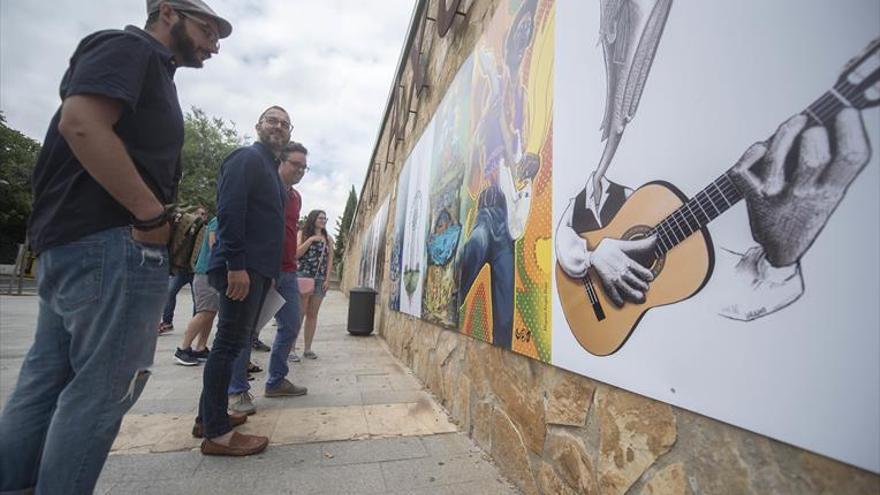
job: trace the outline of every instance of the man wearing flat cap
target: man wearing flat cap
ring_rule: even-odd
[[[150,373],[157,338],[155,330],[164,301],[169,270],[167,207],[176,200],[184,132],[183,118],[173,79],[177,67],[199,67],[219,49],[218,40],[230,35],[232,26],[200,0],[147,0],[147,23],[143,30],[133,26],[93,33],[79,42],[60,85],[61,106],[51,120],[32,178],[34,203],[28,229],[31,248],[38,254],[39,312],[33,344],[23,362],[18,381],[0,417],[0,492],[91,494],[125,414],[141,394]]]

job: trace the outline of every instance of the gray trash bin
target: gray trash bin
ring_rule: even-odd
[[[350,290],[347,330],[352,335],[364,336],[369,335],[373,332],[374,326],[374,319],[375,301],[377,293],[374,289],[366,287],[358,287]]]

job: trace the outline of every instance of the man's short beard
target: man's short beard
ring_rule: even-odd
[[[289,137],[286,139],[283,138],[283,132],[281,142],[273,142],[272,137],[272,130],[267,130],[263,131],[258,131],[258,135],[260,142],[267,146],[276,154],[280,153],[289,142]]]
[[[199,58],[195,44],[193,40],[186,31],[183,18],[182,18],[171,27],[171,50],[179,58],[178,65],[187,67],[200,68],[203,66],[203,61]]]

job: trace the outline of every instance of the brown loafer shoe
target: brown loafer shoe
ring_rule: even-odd
[[[230,414],[229,417],[230,426],[235,427],[239,426],[247,421],[247,414]],[[192,432],[192,436],[195,438],[203,438],[204,432],[202,423],[196,422],[193,427]]]
[[[237,432],[233,432],[229,446],[225,446],[214,442],[209,439],[203,439],[201,446],[201,452],[205,455],[232,456],[246,456],[256,454],[262,452],[268,445],[269,441],[268,437],[243,434]]]

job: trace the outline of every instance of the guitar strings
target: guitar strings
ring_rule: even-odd
[[[597,301],[597,297],[594,290],[591,279],[590,279],[588,274],[582,278],[582,282],[585,287],[589,297],[590,303],[594,305]]]

